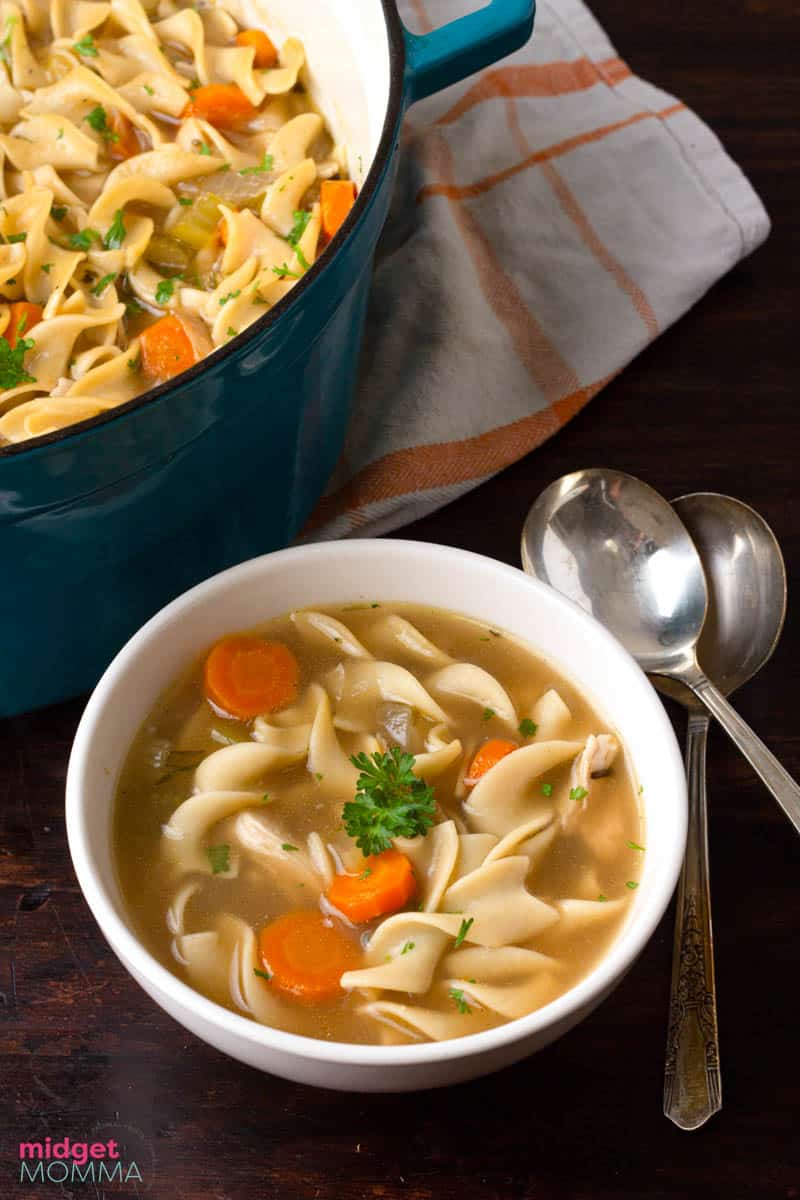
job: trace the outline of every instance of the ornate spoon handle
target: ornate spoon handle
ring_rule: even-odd
[[[689,797],[689,818],[686,857],[678,888],[664,1087],[664,1114],[682,1129],[691,1130],[699,1127],[721,1108],[721,1091],[709,884],[706,793],[706,748],[709,720],[707,714],[690,712],[686,756]]]

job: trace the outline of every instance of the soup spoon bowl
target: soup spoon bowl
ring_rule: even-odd
[[[686,685],[726,730],[800,833],[800,787],[712,683],[698,662],[698,646],[708,613],[708,591],[700,555],[680,517],[662,496],[643,482],[627,474],[609,469],[586,469],[560,478],[543,492],[529,512],[522,534],[522,559],[525,570],[578,604],[613,632],[648,674],[666,677]],[[758,605],[748,607],[751,617]]]
[[[655,679],[657,688],[684,705],[689,711],[686,758],[689,793],[689,821],[686,855],[678,887],[664,1090],[664,1112],[680,1129],[697,1129],[721,1107],[720,1056],[718,1042],[709,879],[705,764],[709,715],[690,689],[672,679]],[[750,678],[769,660],[781,635],[786,609],[786,573],[780,546],[766,522],[748,506],[730,497],[709,493],[694,493],[672,503],[700,553],[709,591],[709,610],[697,650],[711,678],[726,696]]]

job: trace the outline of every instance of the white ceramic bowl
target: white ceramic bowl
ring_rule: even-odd
[[[493,1071],[547,1045],[591,1012],[622,978],[655,929],[673,892],[685,849],[686,795],[683,765],[674,734],[653,688],[628,654],[599,624],[547,587],[496,561],[455,549],[400,540],[356,540],[290,549],[259,558],[214,577],[176,600],[154,618],[124,647],[105,673],[87,705],[73,747],[67,779],[67,825],[70,848],[79,883],[100,928],[125,967],[157,1003],[194,1034],[238,1060],[292,1080],[345,1090],[402,1091],[455,1083]],[[519,636],[574,680],[622,737],[642,793],[648,847],[642,879],[624,927],[600,964],[576,986],[537,1012],[489,1031],[442,1043],[389,1047],[323,1042],[267,1028],[218,1006],[186,985],[158,963],[133,933],[117,884],[111,848],[112,807],[117,780],[132,739],[163,688],[220,635],[252,626],[295,607],[374,600],[412,602],[453,609]]]

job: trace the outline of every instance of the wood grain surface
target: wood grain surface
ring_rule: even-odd
[[[536,1057],[483,1081],[449,1090],[397,1097],[348,1097],[291,1085],[238,1065],[197,1041],[159,1010],[131,980],[104,943],[77,888],[65,842],[63,788],[69,747],[83,705],[73,703],[0,724],[0,1197],[151,1195],[161,1200],[280,1198],[284,1200],[518,1200],[676,1200],[714,1196],[724,1200],[798,1200],[800,1193],[798,1007],[800,842],[746,765],[714,730],[709,757],[713,901],[716,939],[724,1109],[702,1132],[681,1134],[660,1113],[671,948],[672,912],[614,996],[580,1027]],[[728,492],[755,506],[773,526],[785,550],[790,578],[790,613],[777,657],[736,698],[742,712],[795,775],[800,775],[797,675],[800,638],[800,508],[798,504],[798,321],[795,309],[800,250],[800,87],[797,0],[679,0],[667,5],[595,0],[594,10],[633,69],[681,97],[711,123],[762,195],[775,225],[770,240],[637,361],[553,441],[471,495],[402,534],[458,545],[516,563],[520,527],[528,505],[548,482],[579,465],[611,465],[636,473],[669,496],[700,489]],[[92,1132],[129,1143],[145,1184],[40,1186],[19,1183],[18,1140],[50,1136],[92,1140]]]

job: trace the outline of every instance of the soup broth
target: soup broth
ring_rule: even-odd
[[[167,969],[221,1005],[278,1028],[331,1041],[387,1044],[460,1037],[530,1013],[568,990],[597,964],[623,924],[641,873],[645,847],[638,798],[618,739],[574,684],[511,635],[454,613],[416,606],[366,603],[287,614],[240,638],[224,639],[161,698],[130,749],[117,791],[114,824],[115,861],[125,901],[140,939]]]

